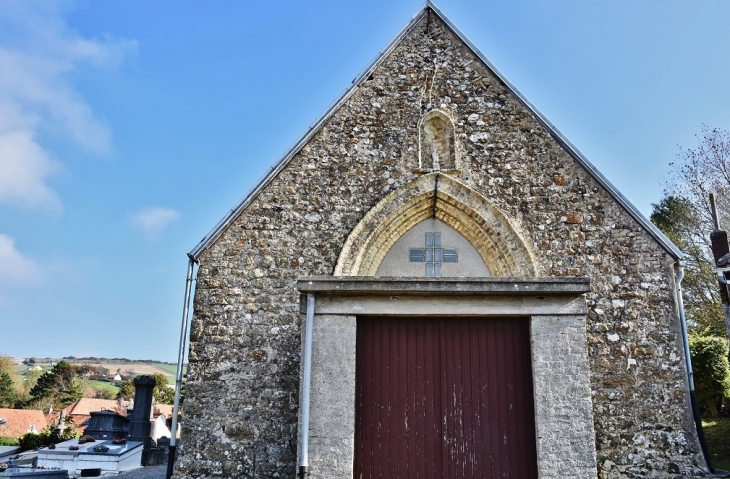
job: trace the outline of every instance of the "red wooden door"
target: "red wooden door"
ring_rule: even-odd
[[[437,478],[462,479],[502,477],[517,478],[537,478],[533,395],[528,320],[509,318],[450,318],[446,319],[362,317],[357,321],[356,366],[356,423],[354,479],[394,479]]]

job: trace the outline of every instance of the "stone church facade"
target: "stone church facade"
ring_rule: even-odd
[[[526,348],[518,376],[526,380],[524,405],[531,412],[518,450],[533,450],[531,470],[510,477],[700,477],[706,473],[691,417],[673,268],[682,254],[638,212],[515,90],[433,5],[428,4],[306,135],[190,255],[198,265],[181,448],[174,477],[294,477],[302,454],[301,433],[305,317],[313,318],[307,457],[311,478],[345,478],[366,467],[365,477],[405,477],[382,473],[381,459],[362,461],[377,454],[378,431],[363,432],[369,417],[372,390],[361,380],[364,368],[391,368],[368,363],[386,356],[382,349],[366,350],[361,334],[370,318],[387,328],[418,318],[425,325],[458,320],[479,329],[492,319],[524,325],[524,338],[502,349]],[[457,455],[459,440],[483,447],[477,428],[447,437],[448,424],[442,426],[444,457],[463,469],[450,477],[490,477],[474,454]],[[493,364],[478,342],[459,371]],[[502,391],[502,381],[469,387],[475,398],[468,407],[479,408],[479,389]],[[474,411],[473,421],[486,427],[511,411],[512,402],[490,419]],[[387,432],[394,449],[415,425]],[[401,464],[410,451],[387,458]],[[408,384],[431,384],[426,374]],[[423,477],[443,477],[426,467]],[[416,333],[404,332],[404,345]],[[442,381],[453,381],[447,370]]]

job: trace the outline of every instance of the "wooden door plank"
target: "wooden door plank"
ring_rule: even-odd
[[[358,318],[357,347],[355,466],[355,479],[403,479],[441,477],[452,479],[468,479],[494,477],[535,478],[537,469],[536,464],[534,412],[528,320],[511,318],[401,318],[368,317]]]

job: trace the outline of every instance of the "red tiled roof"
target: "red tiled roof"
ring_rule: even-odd
[[[84,427],[86,427],[81,425],[92,416],[88,415],[72,415],[72,416],[67,413],[66,417],[70,419],[72,423],[66,425],[72,425],[79,432],[83,431]],[[58,410],[46,415],[46,420],[49,425],[53,424],[57,424],[60,418],[61,410]]]
[[[153,410],[153,417],[155,418],[159,416],[160,414],[164,414],[165,418],[168,419],[172,417],[173,405],[155,404]]]
[[[66,408],[66,414],[72,416],[82,415],[87,416],[92,412],[96,412],[104,410],[114,411],[123,415],[126,415],[126,410],[120,409],[118,402],[114,400],[91,398],[81,398]]]
[[[5,424],[0,424],[0,437],[18,438],[24,434],[30,429],[32,425],[35,425],[35,429],[39,432],[43,431],[47,426],[47,422],[42,410],[30,410],[6,409],[0,408],[0,418],[5,419]]]
[[[89,413],[106,410],[113,411],[121,415],[126,416],[127,412],[126,408],[120,408],[118,401],[114,400],[91,398],[81,398],[65,408],[65,416],[73,420],[73,424],[79,431],[84,430],[82,424],[91,417]],[[45,416],[47,423],[57,422],[61,414],[61,410],[55,410]]]
[[[92,417],[89,415],[73,415],[71,417],[73,421],[73,426],[80,432],[82,431],[87,427],[83,425],[83,424]]]
[[[60,417],[60,410],[56,410],[56,411],[49,412],[51,413],[45,415],[45,417],[47,424],[50,424],[54,422],[57,422],[59,417]]]

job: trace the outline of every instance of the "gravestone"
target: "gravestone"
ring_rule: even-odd
[[[90,412],[91,417],[89,425],[84,431],[84,435],[89,435],[100,440],[108,440],[116,438],[126,438],[128,435],[130,420],[116,412],[107,410],[107,411]]]
[[[153,397],[152,393],[156,383],[154,376],[141,376],[134,379],[135,389],[134,408],[130,417],[129,434],[129,439],[135,441],[139,441],[144,443],[144,449],[150,449],[152,445],[150,434],[152,422],[151,417],[152,405]]]

